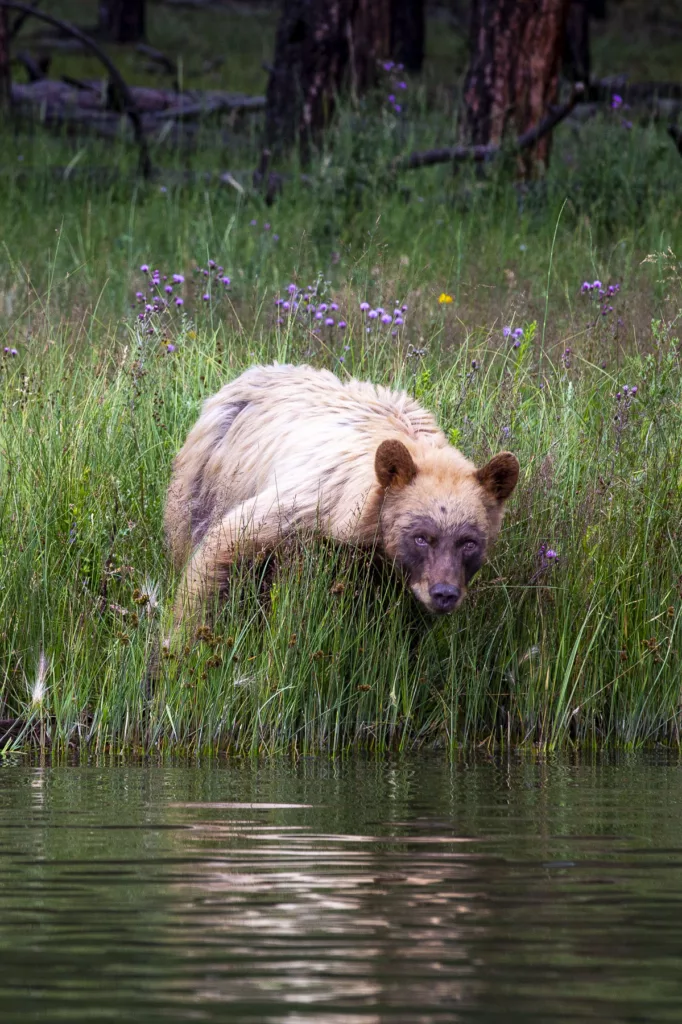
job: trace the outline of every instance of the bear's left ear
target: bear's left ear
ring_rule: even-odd
[[[476,478],[478,482],[490,496],[501,502],[505,501],[512,493],[517,483],[519,474],[519,462],[515,455],[509,452],[501,452],[496,455],[484,466],[476,472]]]
[[[375,456],[375,472],[380,485],[385,488],[392,486],[403,487],[410,483],[417,474],[417,468],[407,447],[400,441],[396,439],[383,441],[378,447]]]

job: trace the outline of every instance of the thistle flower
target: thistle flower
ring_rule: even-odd
[[[382,323],[386,325],[390,325],[392,322],[392,318],[390,314],[385,313],[381,318]]]
[[[146,264],[142,264],[139,268],[141,272],[145,274],[149,272],[149,266]]]
[[[180,273],[176,273],[171,276],[175,284],[180,284],[184,283],[185,279],[184,275]]]
[[[331,317],[327,317],[325,320],[325,325],[328,326],[334,326],[335,320]]]
[[[184,300],[180,297],[179,296],[175,298],[175,304],[178,308],[184,305]]]
[[[361,302],[359,307],[361,311],[365,312],[369,310],[370,306],[368,302]]]
[[[341,330],[345,329],[347,325],[345,321],[342,320],[338,322],[337,327]]]
[[[378,318],[379,314],[378,314],[377,310],[371,309],[368,313],[368,318],[373,320]]]

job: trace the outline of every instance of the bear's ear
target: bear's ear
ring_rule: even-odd
[[[519,474],[519,462],[515,455],[509,452],[501,452],[496,455],[484,466],[476,472],[476,478],[478,482],[490,496],[501,502],[506,500],[512,493],[517,483]]]
[[[403,487],[410,483],[417,474],[417,468],[406,446],[397,439],[383,441],[377,449],[375,456],[375,472],[380,485],[385,488],[392,486]]]

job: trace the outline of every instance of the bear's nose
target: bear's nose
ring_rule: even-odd
[[[461,592],[460,588],[456,586],[447,584],[436,584],[428,590],[433,603],[436,610],[444,613],[452,610],[459,599]]]

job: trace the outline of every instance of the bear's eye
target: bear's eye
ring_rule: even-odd
[[[414,537],[414,543],[419,547],[424,547],[429,545],[429,540],[426,536],[422,535],[418,535]]]
[[[476,541],[470,540],[466,540],[462,543],[461,548],[462,552],[465,557],[469,557],[474,555],[478,550],[478,545]]]

